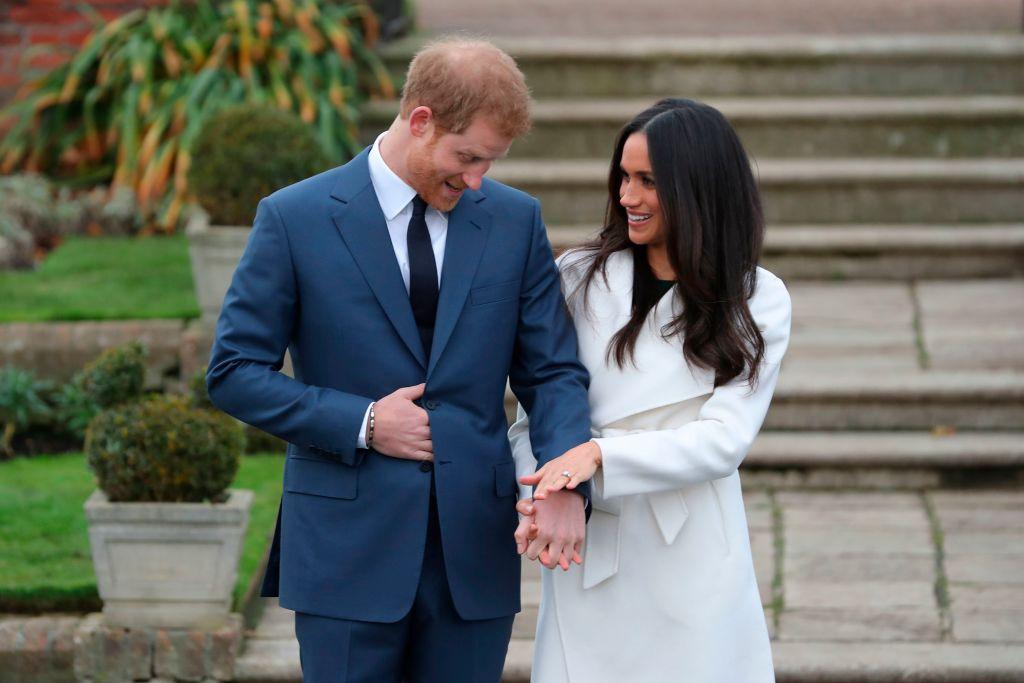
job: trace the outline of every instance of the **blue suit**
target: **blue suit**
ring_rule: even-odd
[[[430,511],[435,504],[451,601],[462,620],[506,618],[519,611],[520,560],[513,540],[517,486],[503,403],[506,380],[530,415],[531,440],[540,464],[589,439],[588,375],[577,359],[576,335],[567,314],[537,200],[485,177],[480,191],[467,190],[450,215],[431,355],[426,358],[384,219],[371,183],[366,150],[349,163],[275,192],[260,202],[250,238],[226,296],[218,323],[207,379],[211,399],[221,409],[288,442],[282,505],[263,595],[279,595],[283,607],[324,617],[382,623],[396,622],[409,613],[420,585]],[[368,404],[402,387],[427,383],[420,405],[428,412],[434,449],[433,473],[420,464],[357,448],[357,437]],[[295,379],[279,373],[286,348],[290,351]]]

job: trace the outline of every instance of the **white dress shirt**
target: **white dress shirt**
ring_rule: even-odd
[[[418,193],[403,180],[385,163],[380,152],[380,144],[387,131],[377,137],[369,153],[368,160],[370,178],[381,209],[384,215],[398,265],[407,291],[410,285],[409,260],[407,239],[408,225],[412,215],[412,200]],[[428,205],[425,215],[425,219],[434,254],[439,288],[440,286],[448,222],[448,215]],[[368,406],[357,438],[357,447],[366,448],[365,435],[369,414]]]

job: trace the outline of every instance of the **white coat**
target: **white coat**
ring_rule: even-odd
[[[589,396],[595,439],[602,451],[603,464],[592,481],[592,512],[588,523],[583,566],[573,565],[569,572],[544,570],[532,679],[535,683],[762,683],[774,680],[769,638],[755,578],[738,470],[766,416],[789,338],[791,310],[789,294],[779,278],[759,267],[755,292],[748,304],[767,346],[756,387],[739,379],[715,389],[712,372],[689,366],[684,358],[681,339],[664,340],[659,331],[682,306],[675,289],[665,295],[650,315],[635,347],[635,362],[621,369],[605,355],[610,338],[629,318],[632,284],[632,254],[621,250],[607,261],[607,285],[599,272],[590,289],[587,314],[580,295],[569,299],[578,337],[580,358],[591,374]],[[521,410],[509,434],[519,477],[536,469],[529,441],[528,420]],[[565,293],[572,293],[583,273],[586,256],[572,251],[558,260]]]

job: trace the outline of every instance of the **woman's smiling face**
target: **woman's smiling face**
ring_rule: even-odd
[[[655,247],[661,246],[665,240],[663,220],[649,158],[647,138],[644,133],[638,132],[629,136],[624,144],[620,165],[621,180],[619,193],[621,205],[625,208],[628,220],[629,238],[634,244]]]

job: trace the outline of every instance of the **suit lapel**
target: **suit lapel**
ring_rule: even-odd
[[[428,377],[438,361],[454,329],[467,297],[486,243],[492,220],[491,214],[482,208],[481,203],[486,197],[479,192],[471,192],[462,198],[449,215],[441,283],[431,356],[428,368]]]
[[[427,364],[400,269],[394,253],[386,222],[370,180],[367,159],[369,153],[365,151],[343,167],[332,196],[342,202],[340,209],[331,215],[336,227],[384,312],[414,357],[426,368]]]

